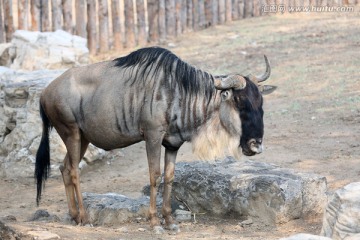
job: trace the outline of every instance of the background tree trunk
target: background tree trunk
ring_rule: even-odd
[[[199,14],[199,7],[198,0],[192,0],[192,9],[193,19],[193,23],[192,28],[193,26],[194,31],[196,31],[200,29]]]
[[[225,7],[225,1],[227,0],[219,0],[219,24],[224,24],[226,19],[225,14],[226,16],[225,10],[226,12]]]
[[[253,1],[251,0],[252,1],[248,0],[243,0],[244,2],[244,16],[245,18],[252,17],[253,11]]]
[[[181,18],[182,32],[186,32],[187,30],[187,4],[185,0],[179,0],[182,2],[181,9]]]
[[[29,4],[28,0],[18,0],[18,29],[28,30],[28,2]]]
[[[245,6],[244,4],[245,0],[238,0],[238,9],[237,7],[239,14],[239,19],[241,19],[245,17],[245,13],[244,12]]]
[[[112,13],[112,19],[113,37],[113,41],[114,41],[113,45],[115,50],[119,50],[122,49],[123,44],[121,38],[121,32],[120,15],[120,11],[119,0],[112,0],[112,7],[111,5]]]
[[[157,42],[159,38],[159,15],[159,2],[156,0],[148,0],[147,3],[148,14],[149,34],[149,42]]]
[[[165,3],[166,12],[165,10],[166,18],[166,32],[167,36],[174,37],[175,35],[176,30],[175,11],[175,0],[166,0]]]
[[[145,9],[144,0],[136,0],[137,21],[137,28],[138,32],[137,37],[137,41],[139,46],[143,46],[147,43],[146,30],[145,13]]]
[[[31,31],[40,31],[40,10],[41,0],[31,0],[30,6],[31,20]]]
[[[239,18],[239,9],[238,11],[239,0],[232,0],[232,19],[234,20],[238,20]]]
[[[72,0],[62,0],[62,4],[63,18],[63,29],[68,32],[72,34]]]
[[[176,30],[176,36],[180,36],[182,32],[182,0],[175,0],[175,12]]]
[[[87,31],[88,47],[91,55],[92,54],[96,54],[97,50],[96,25],[96,4],[95,0],[87,0],[87,20],[88,18],[87,27]]]
[[[4,0],[4,25],[6,36],[6,42],[10,42],[12,38],[12,35],[14,31],[13,17],[12,4],[12,0]]]
[[[225,5],[226,10],[225,13],[226,11],[225,17],[225,21],[228,22],[232,21],[232,0],[226,0]]]
[[[98,1],[99,11],[98,9],[99,15],[99,49],[100,53],[104,53],[108,51],[109,49],[109,36],[108,17],[108,7],[107,0],[100,0]]]
[[[213,25],[217,25],[219,22],[219,14],[218,7],[219,5],[218,0],[211,0],[212,4],[212,23]]]
[[[40,8],[41,14],[41,31],[46,32],[46,31],[50,31],[50,26],[49,5],[49,1],[46,1],[42,0],[41,3],[41,10]]]
[[[194,22],[193,15],[193,3],[192,1],[194,0],[187,0],[186,5],[187,3],[187,28],[193,30],[193,20]]]
[[[199,18],[199,28],[202,29],[206,28],[206,24],[205,9],[205,4],[204,0],[198,0],[198,4],[199,8],[198,6]]]
[[[165,43],[166,37],[166,23],[165,6],[165,0],[159,0],[158,11],[158,19],[159,37],[160,43]]]
[[[52,15],[52,31],[55,31],[59,29],[62,29],[62,14],[61,9],[62,3],[61,5],[61,0],[53,0],[51,1]]]
[[[212,0],[205,0],[204,4],[205,6],[204,5],[205,11],[205,16],[206,26],[211,26],[213,25],[212,20],[213,20],[212,17]]]
[[[130,48],[136,46],[135,35],[134,15],[134,11],[133,0],[126,0],[124,1],[125,17],[125,36],[126,40],[125,42],[125,46]]]
[[[85,16],[86,8],[84,0],[76,0],[75,2],[75,6],[76,20],[75,31],[76,35],[86,38],[87,34],[86,31]]]
[[[3,22],[3,15],[2,17],[3,13],[2,15],[3,11],[3,4],[1,0],[0,3],[0,43],[4,43],[5,42],[5,38]]]

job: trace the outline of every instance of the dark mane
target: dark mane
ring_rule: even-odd
[[[153,76],[157,75],[161,70],[168,79],[171,76],[180,87],[187,93],[196,93],[203,92],[208,98],[214,93],[213,76],[210,74],[200,70],[183,61],[169,50],[159,47],[150,47],[148,48],[143,48],[133,52],[126,56],[114,59],[116,67],[128,68],[137,66],[139,67],[136,73],[134,81],[141,79],[145,80],[148,75],[151,68],[154,72]]]

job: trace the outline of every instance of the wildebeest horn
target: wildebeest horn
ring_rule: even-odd
[[[266,70],[264,74],[260,76],[255,76],[251,74],[248,76],[250,80],[251,80],[256,83],[259,83],[264,81],[268,79],[270,75],[271,71],[270,65],[267,57],[266,56],[265,54],[264,57],[266,65]]]
[[[216,89],[221,90],[231,89],[232,88],[236,90],[244,89],[246,86],[246,82],[245,78],[239,75],[231,75],[225,78],[216,78],[214,82],[215,86]]]

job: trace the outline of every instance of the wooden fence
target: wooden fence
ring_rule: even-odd
[[[189,31],[197,31],[211,26],[245,18],[272,13],[280,13],[278,8],[281,4],[286,7],[293,6],[333,6],[356,5],[358,0],[0,0],[0,42],[10,42],[15,29],[22,29],[36,31],[55,31],[59,29],[87,38],[91,54],[106,52],[112,49],[119,50],[126,47],[143,46],[149,43],[162,43],[177,36]]]

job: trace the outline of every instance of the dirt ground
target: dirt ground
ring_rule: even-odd
[[[275,85],[279,88],[270,95],[265,96],[265,150],[262,154],[249,159],[275,164],[302,172],[309,172],[326,176],[328,183],[329,193],[351,182],[359,181],[360,169],[360,44],[360,13],[338,14],[320,13],[268,16],[244,20],[194,33],[189,33],[175,40],[167,46],[184,60],[198,67],[214,74],[227,73],[262,73],[264,69],[263,53],[267,55],[271,62],[272,74],[268,84]],[[113,227],[81,227],[62,222],[58,223],[47,223],[27,222],[28,218],[38,209],[35,204],[35,188],[34,179],[19,179],[0,179],[0,217],[11,215],[16,217],[17,221],[6,223],[23,234],[30,230],[45,229],[57,234],[63,239],[245,239],[276,239],[302,232],[319,234],[321,227],[321,218],[304,220],[300,219],[286,224],[275,226],[265,226],[255,222],[251,226],[242,227],[236,219],[215,219],[205,215],[199,216],[196,222],[180,223],[181,233],[174,235],[167,233],[158,236],[152,233],[147,221],[136,221]],[[117,155],[112,159],[95,164],[82,174],[82,191],[98,193],[116,192],[133,197],[139,197],[142,187],[148,183],[148,173],[144,144],[137,144],[122,150],[123,156]],[[51,177],[47,184],[40,208],[63,218],[67,212],[66,197],[61,177]],[[191,147],[185,144],[180,151],[178,161],[192,161],[196,158],[191,155]],[[113,58],[126,53],[125,52],[97,57],[94,61]]]

